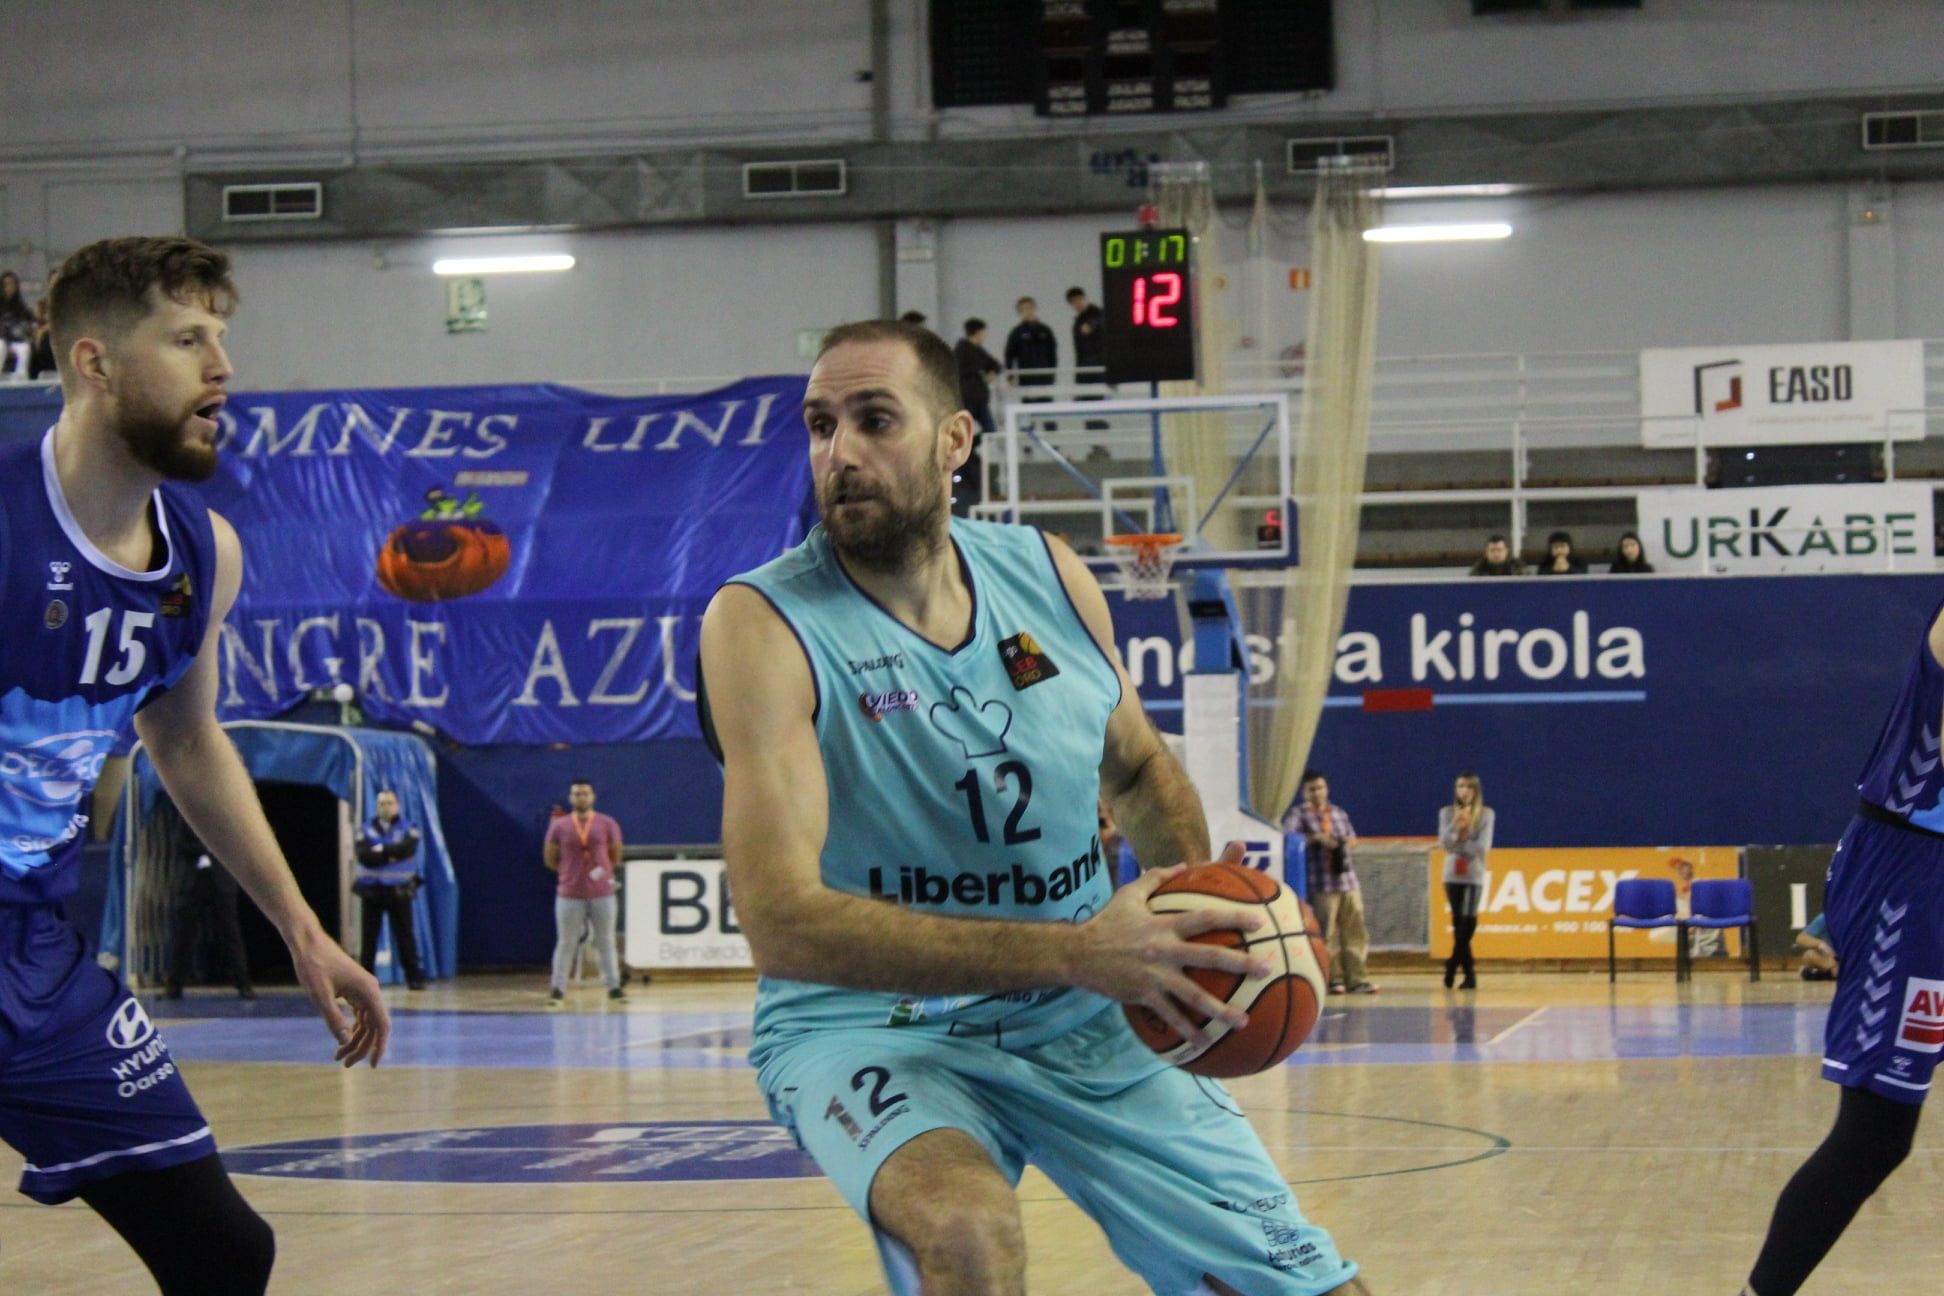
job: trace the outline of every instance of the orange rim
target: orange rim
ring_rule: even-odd
[[[1177,533],[1153,533],[1149,534],[1124,534],[1104,537],[1105,543],[1112,546],[1136,549],[1148,554],[1157,554],[1167,547],[1181,543],[1184,537]]]

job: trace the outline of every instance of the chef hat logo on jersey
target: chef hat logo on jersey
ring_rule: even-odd
[[[119,1050],[135,1049],[148,1041],[155,1033],[155,1028],[139,1001],[130,996],[116,1011],[109,1021],[105,1032],[108,1045]]]
[[[83,790],[94,783],[111,752],[116,734],[111,730],[82,730],[52,735],[0,752],[0,782],[8,793],[43,807],[65,809],[73,807]]]

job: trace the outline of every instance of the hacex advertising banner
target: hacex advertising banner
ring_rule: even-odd
[[[246,551],[243,590],[224,630],[220,705],[224,719],[277,715],[318,690],[348,685],[367,718],[385,725],[423,724],[466,744],[631,741],[696,736],[694,673],[701,613],[721,583],[798,543],[812,514],[800,377],[756,378],[703,394],[618,398],[549,385],[234,395],[223,411],[224,454],[204,498],[235,525]]]
[[[1924,571],[1932,569],[1934,496],[1929,482],[1769,487],[1706,491],[1684,488],[1639,491],[1640,538],[1651,562],[1664,572],[1763,574]]]
[[[1643,350],[1640,357],[1642,444],[1651,448],[1742,446],[1921,439],[1925,435],[1924,344],[1916,340]]]
[[[1740,848],[1727,846],[1693,847],[1656,848],[1498,849],[1491,852],[1473,948],[1477,957],[1493,959],[1603,959],[1607,952],[1607,918],[1614,913],[1614,890],[1619,881],[1637,878],[1669,880],[1682,895],[1695,879],[1730,879],[1739,876]],[[1440,959],[1450,956],[1454,942],[1452,918],[1442,882],[1445,853],[1433,850],[1430,865],[1432,956]],[[1676,950],[1674,927],[1651,929],[1622,929],[1616,932],[1616,955],[1621,958],[1673,958]],[[1740,932],[1728,931],[1720,947],[1726,957],[1740,952]]]

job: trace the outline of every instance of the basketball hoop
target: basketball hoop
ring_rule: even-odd
[[[1123,596],[1131,600],[1149,600],[1166,598],[1170,591],[1169,576],[1177,553],[1182,547],[1184,536],[1176,533],[1112,535],[1105,537],[1105,543],[1112,548],[1110,554],[1123,576]]]

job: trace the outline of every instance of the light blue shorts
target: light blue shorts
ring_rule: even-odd
[[[1034,1164],[1102,1228],[1117,1256],[1162,1296],[1188,1296],[1210,1275],[1251,1296],[1317,1296],[1349,1281],[1358,1268],[1340,1257],[1328,1233],[1303,1218],[1293,1194],[1244,1116],[1220,1084],[1164,1065],[1133,1034],[1120,1010],[1108,1009],[1065,1036],[1033,1049],[1009,1052],[979,1040],[891,1028],[820,1031],[780,1044],[768,1042],[759,1081],[772,1110],[864,1219],[875,1174],[895,1150],[919,1134],[942,1128],[962,1131],[981,1143],[1000,1172],[1016,1185],[1026,1164]],[[916,1283],[898,1245],[880,1233],[878,1242],[894,1292],[916,1296]]]

